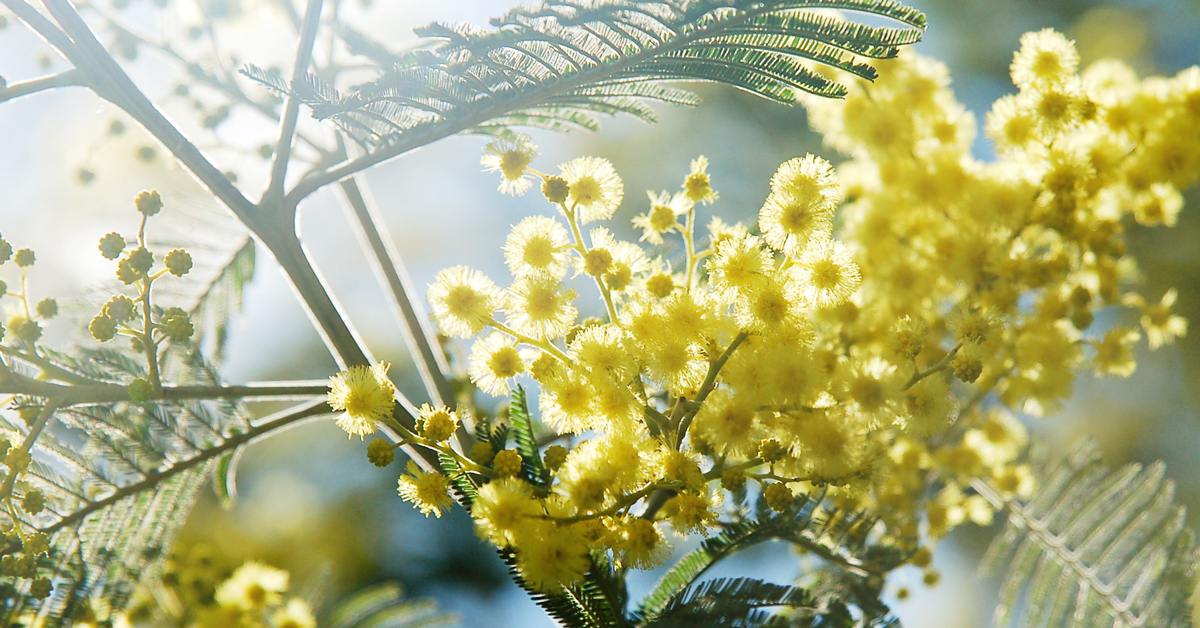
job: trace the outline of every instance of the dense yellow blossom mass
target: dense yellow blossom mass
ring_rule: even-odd
[[[459,267],[441,273],[428,294],[437,323],[450,336],[476,338],[467,373],[486,394],[506,395],[514,377],[533,377],[540,420],[570,444],[545,451],[545,480],[536,482],[531,461],[477,444],[471,458],[440,444],[442,455],[457,460],[474,494],[467,501],[480,535],[513,554],[526,583],[547,593],[579,581],[589,568],[588,552],[634,568],[652,568],[666,556],[665,524],[679,534],[706,534],[721,519],[731,491],[751,487],[773,510],[786,511],[797,494],[823,489],[826,501],[842,509],[865,511],[879,521],[873,533],[913,552],[911,563],[928,566],[928,544],[962,522],[990,523],[994,508],[970,486],[983,481],[1004,497],[1031,495],[1034,479],[1024,462],[1025,430],[1012,414],[1051,415],[1067,399],[1080,366],[1102,376],[1127,376],[1136,368],[1133,349],[1143,336],[1156,348],[1186,334],[1186,322],[1170,311],[1176,292],[1148,299],[1131,291],[1135,267],[1122,238],[1128,225],[1173,225],[1186,189],[1200,173],[1200,73],[1195,67],[1172,78],[1138,79],[1130,68],[1109,60],[1082,70],[1072,42],[1050,29],[1024,36],[1010,68],[1018,93],[997,100],[983,125],[998,155],[989,163],[972,156],[976,118],[955,100],[946,66],[911,53],[879,63],[880,79],[853,83],[845,100],[806,100],[811,123],[848,161],[837,167],[810,154],[781,164],[754,225],[729,224],[712,215],[704,230],[698,206],[719,199],[705,158],[696,159],[678,192],[651,192],[649,207],[633,220],[648,245],[682,245],[684,261],[674,267],[661,252],[582,225],[611,218],[625,191],[612,164],[593,156],[562,165],[560,179],[533,171],[531,144],[496,144],[485,153],[485,163],[504,174],[503,191],[516,191],[522,176],[539,176],[557,215],[528,217],[516,225],[503,250],[514,282],[502,289],[477,270]],[[447,481],[434,491],[433,472],[417,472],[401,481],[401,493],[428,514],[448,506]],[[607,316],[579,321],[576,291],[562,284],[570,269],[592,283]],[[1092,325],[1102,308],[1129,308],[1140,314],[1142,329]]]

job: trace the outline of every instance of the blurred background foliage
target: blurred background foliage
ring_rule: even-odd
[[[398,581],[417,594],[435,596],[468,626],[549,626],[552,622],[508,582],[498,558],[474,536],[469,518],[458,509],[439,521],[426,519],[395,496],[399,464],[380,471],[366,462],[364,443],[346,440],[330,420],[294,428],[248,450],[240,470],[240,499],[228,510],[207,496],[193,513],[183,543],[217,548],[229,570],[249,558],[288,569],[297,583],[326,583],[331,598],[378,581]],[[143,188],[159,188],[180,226],[189,212],[221,223],[220,208],[129,120],[88,92],[68,88],[0,105],[0,231],[17,246],[33,246],[39,258],[30,291],[77,303],[78,320],[60,319],[47,333],[64,344],[81,331],[96,286],[111,279],[94,243],[105,232],[133,228],[132,198]],[[1100,381],[1083,374],[1064,415],[1030,423],[1054,454],[1086,434],[1098,439],[1108,463],[1164,459],[1192,513],[1200,512],[1200,214],[1194,189],[1175,230],[1133,227],[1130,247],[1147,279],[1143,293],[1155,300],[1171,285],[1179,288],[1178,312],[1193,321],[1193,333],[1171,348],[1139,356],[1139,371],[1129,379]],[[803,109],[778,106],[730,89],[699,86],[705,103],[691,110],[660,108],[661,123],[651,126],[624,119],[608,121],[599,135],[534,133],[543,154],[534,166],[544,171],[580,154],[610,158],[626,181],[626,199],[612,226],[623,236],[636,237],[628,220],[646,208],[644,190],[674,189],[698,153],[709,157],[722,215],[752,220],[768,190],[769,175],[785,159],[811,151],[839,161],[808,128]],[[992,101],[1013,90],[1007,69],[1021,32],[1053,26],[1075,40],[1085,64],[1106,57],[1121,58],[1146,74],[1171,74],[1200,61],[1200,2],[1184,0],[910,0],[930,17],[927,37],[915,50],[948,63],[957,95],[981,122]],[[182,87],[188,68],[162,52],[139,44],[133,33],[172,37],[172,48],[185,57],[219,41],[227,67],[287,65],[295,36],[278,0],[96,0],[95,6],[127,27],[107,39],[138,83],[218,164],[234,173],[252,198],[259,192],[268,172],[259,147],[275,136],[276,124],[245,107],[225,108],[219,95]],[[501,246],[510,224],[545,208],[537,194],[515,199],[500,195],[477,164],[484,138],[456,137],[376,167],[365,175],[415,283],[422,291],[439,269],[463,262],[503,277]],[[232,330],[223,374],[230,382],[328,377],[335,368],[278,271],[264,253]],[[378,357],[392,361],[402,390],[420,403],[420,385],[385,301],[334,196],[323,190],[302,205],[301,232],[315,260]],[[907,586],[915,593],[905,601],[890,598],[906,625],[932,628],[986,623],[992,600],[971,574],[990,532],[962,527],[936,558],[944,583],[927,592],[916,572],[889,584],[893,592]],[[396,51],[413,42],[411,28],[433,20],[482,22],[508,7],[508,0],[342,0],[341,19]],[[32,34],[0,10],[0,74],[11,83],[54,71],[58,63]],[[721,569],[779,581],[797,573],[802,562],[764,548],[742,556]],[[307,119],[300,130],[325,138],[328,129]],[[205,14],[221,26],[215,33],[197,32]],[[980,136],[974,152],[987,159],[992,147]],[[635,587],[654,582],[653,574],[630,579]],[[231,243],[240,239],[235,224],[224,232]]]

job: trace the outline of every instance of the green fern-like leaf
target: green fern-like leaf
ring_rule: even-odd
[[[807,611],[810,616],[819,610],[817,598],[803,589],[786,585],[773,584],[750,578],[718,578],[692,586],[673,597],[656,617],[643,625],[647,628],[681,628],[700,625],[715,627],[744,627],[794,624],[800,617],[789,619],[769,612],[774,609],[787,609],[791,611]]]
[[[648,101],[688,105],[699,102],[695,95],[665,82],[712,82],[730,85],[780,103],[793,103],[800,91],[828,97],[843,97],[846,88],[808,64],[823,65],[872,80],[876,70],[862,59],[894,57],[899,47],[919,41],[925,25],[923,14],[893,0],[631,0],[597,3],[586,0],[556,0],[510,11],[486,29],[463,25],[431,24],[416,31],[436,44],[384,69],[380,78],[344,94],[310,75],[297,85],[288,85],[279,77],[250,65],[242,72],[275,92],[296,94],[311,108],[315,117],[334,121],[353,138],[392,154],[458,132],[493,133],[501,127],[528,126],[556,129],[597,128],[596,115],[628,114],[652,122],[656,117]],[[900,28],[874,27],[835,19],[811,9],[835,9],[881,16],[899,23]]]
[[[807,530],[819,535],[828,522],[824,518],[813,518],[822,499],[819,494],[815,499],[802,498],[797,500],[792,512],[779,515],[765,515],[755,519],[729,525],[720,533],[703,541],[700,547],[687,554],[668,570],[640,603],[635,615],[641,622],[650,622],[662,615],[673,600],[694,583],[706,571],[722,559],[749,547],[769,540],[796,538]]]
[[[509,415],[512,425],[512,431],[517,448],[523,459],[522,477],[538,487],[547,487],[550,482],[549,472],[544,467],[538,447],[532,419],[528,406],[526,393],[523,387],[519,385],[512,391],[509,408]]]
[[[326,613],[326,619],[320,624],[329,628],[428,628],[458,625],[457,618],[439,610],[436,604],[429,600],[410,600],[405,598],[402,588],[393,582],[367,587],[340,602]]]
[[[1004,498],[987,483],[977,481],[972,484],[984,497],[1008,513],[1007,526],[989,548],[980,569],[989,573],[1006,564],[1006,574],[994,620],[998,627],[1020,618],[1023,625],[1082,628],[1120,626],[1132,628],[1144,626],[1181,627],[1191,625],[1188,616],[1189,575],[1197,561],[1192,534],[1184,528],[1185,508],[1173,502],[1174,484],[1166,479],[1161,462],[1145,467],[1133,463],[1113,472],[1102,465],[1094,444],[1085,443],[1064,461],[1044,473],[1038,493],[1028,503]]]

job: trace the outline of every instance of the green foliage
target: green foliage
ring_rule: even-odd
[[[361,590],[330,609],[320,625],[329,628],[428,628],[458,625],[457,618],[440,611],[433,601],[406,599],[400,586],[393,583],[384,583]]]
[[[844,96],[846,88],[803,65],[808,60],[872,80],[876,70],[853,57],[890,58],[901,46],[919,41],[925,25],[923,14],[892,0],[767,0],[729,2],[658,0],[605,3],[559,0],[533,8],[518,8],[493,21],[491,30],[464,25],[431,24],[416,32],[438,43],[410,54],[385,69],[381,77],[345,95],[311,73],[294,86],[277,75],[249,65],[242,72],[280,94],[296,93],[312,110],[316,118],[334,120],[351,138],[378,146],[412,136],[420,143],[455,132],[500,133],[516,125],[562,130],[575,127],[596,130],[595,114],[629,114],[652,123],[657,117],[647,102],[693,105],[699,102],[694,93],[663,84],[675,81],[724,83],[781,103],[794,103],[797,90],[829,97]],[[873,27],[795,11],[816,7],[869,13],[895,20],[908,28]]]
[[[715,628],[740,628],[801,625],[798,617],[774,615],[763,609],[781,607],[794,611],[817,611],[816,600],[810,593],[797,587],[767,583],[752,578],[717,578],[691,587],[671,598],[658,616],[643,625],[649,628],[681,628],[703,624]]]
[[[1024,625],[1081,628],[1117,626],[1135,627],[1144,626],[1182,627],[1191,625],[1188,606],[1189,578],[1198,563],[1192,531],[1184,528],[1185,508],[1174,502],[1174,483],[1164,477],[1164,465],[1158,462],[1147,467],[1132,463],[1112,472],[1102,464],[1094,443],[1085,442],[1063,461],[1043,472],[1039,492],[1028,503],[1002,498],[995,489],[980,482],[976,489],[1009,513],[1005,531],[995,538],[981,565],[981,572],[994,572],[1005,564],[1005,575],[994,625],[1003,626],[1016,618]]]
[[[544,488],[549,486],[550,476],[543,464],[538,448],[533,422],[528,405],[526,393],[522,386],[517,385],[512,392],[508,412],[512,427],[512,433],[523,462],[522,477],[535,486]]]
[[[42,432],[31,452],[33,459],[25,477],[24,493],[35,489],[45,494],[50,509],[36,516],[22,515],[22,526],[43,531],[52,537],[49,557],[45,565],[56,577],[53,595],[36,610],[46,625],[57,625],[88,597],[106,596],[119,605],[141,578],[153,578],[214,464],[212,451],[231,445],[230,435],[248,430],[246,414],[236,403],[222,400],[183,400],[136,403],[125,401],[71,405],[54,413],[60,427]],[[82,348],[76,357],[43,349],[49,366],[91,384],[121,385],[145,374],[144,366],[118,351]],[[216,384],[214,369],[195,352],[177,345],[163,364],[179,382],[209,385]],[[9,620],[22,616],[31,600],[22,597],[2,611]],[[15,441],[29,429],[0,419],[0,427]]]

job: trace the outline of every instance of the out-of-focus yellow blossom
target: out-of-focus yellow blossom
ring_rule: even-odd
[[[300,598],[290,598],[284,606],[271,615],[271,623],[274,628],[316,628],[317,622],[309,604]]]
[[[256,561],[250,561],[243,564],[225,581],[216,588],[215,598],[220,607],[252,611],[279,603],[283,592],[287,591],[289,584],[289,573]]]

